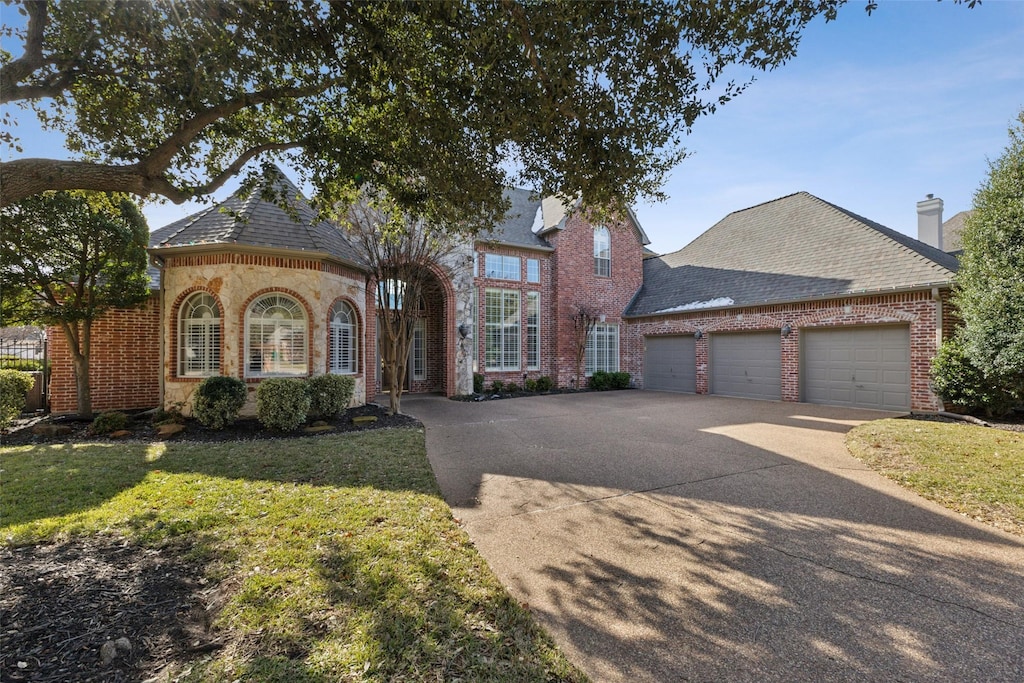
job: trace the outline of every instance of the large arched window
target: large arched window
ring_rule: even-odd
[[[307,321],[304,309],[296,300],[281,294],[269,294],[254,300],[246,313],[246,375],[251,377],[270,376],[305,376],[308,372]]]
[[[215,375],[220,373],[221,325],[221,317],[220,308],[215,298],[210,293],[198,292],[187,299],[181,307],[179,319],[178,354],[178,375],[184,377],[201,377]]]
[[[594,229],[594,271],[595,275],[604,276],[610,276],[610,234],[607,228],[603,226],[596,226]]]
[[[357,321],[355,313],[352,307],[344,301],[337,301],[330,311],[330,329],[329,352],[330,372],[334,374],[355,374],[357,370]]]

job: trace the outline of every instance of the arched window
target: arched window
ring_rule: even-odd
[[[330,330],[329,350],[330,354],[330,374],[357,374],[357,320],[353,308],[347,303],[343,301],[337,301],[331,309],[329,326]]]
[[[604,276],[610,276],[610,234],[607,228],[603,226],[595,226],[594,231],[594,271],[595,275]]]
[[[308,372],[307,321],[303,307],[296,300],[281,294],[269,294],[254,300],[246,313],[246,376],[252,377],[269,376],[305,376]]]
[[[221,325],[221,315],[220,308],[215,298],[210,293],[200,292],[188,298],[181,307],[179,319],[179,354],[178,375],[184,377],[195,377],[216,375],[220,373]]]

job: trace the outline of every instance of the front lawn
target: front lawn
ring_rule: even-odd
[[[217,595],[209,626],[211,646],[200,654],[188,654],[161,671],[133,671],[132,676],[181,676],[185,681],[492,680],[520,681],[583,680],[524,609],[507,594],[452,517],[439,492],[426,458],[422,429],[393,429],[351,435],[225,443],[71,443],[1,448],[0,536],[9,556],[20,546],[80,539],[106,539],[186,562],[197,570],[204,595]],[[32,673],[41,662],[4,646],[3,676]],[[102,642],[82,643],[93,677],[101,674],[98,652]],[[116,637],[117,623],[107,631]]]
[[[1016,534],[1024,535],[1024,433],[967,424],[907,419],[885,419],[860,425],[849,432],[846,443],[853,455],[887,477],[925,497],[963,514]]]

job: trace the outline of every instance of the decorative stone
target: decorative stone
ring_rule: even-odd
[[[130,430],[120,429],[122,430],[117,430],[109,434],[109,438],[122,438],[131,434]]]
[[[333,426],[325,424],[319,425],[314,425],[304,428],[304,433],[320,433],[334,430]]]
[[[110,664],[118,655],[118,649],[114,640],[108,640],[100,647],[100,658],[103,665],[106,666]]]
[[[130,654],[133,648],[131,641],[126,637],[121,637],[114,641],[114,643],[119,653]]]
[[[34,425],[31,430],[33,434],[51,437],[71,434],[73,430],[70,426],[64,425]]]
[[[351,418],[353,423],[359,425],[372,423],[377,421],[377,416],[359,416]]]
[[[187,429],[184,425],[176,423],[170,423],[159,426],[157,430],[157,436],[167,438],[175,435]]]

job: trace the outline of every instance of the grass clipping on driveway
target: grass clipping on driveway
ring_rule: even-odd
[[[231,443],[103,443],[26,446],[0,449],[4,493],[0,502],[0,534],[7,545],[46,543],[81,535],[116,535],[148,548],[189,548],[189,562],[201,562],[206,578],[222,587],[223,599],[213,624],[222,648],[169,674],[195,681],[454,680],[583,680],[528,614],[502,587],[454,520],[440,496],[426,457],[422,429],[394,429],[342,436]]]
[[[905,419],[885,419],[860,425],[848,433],[847,444],[852,454],[885,476],[931,500],[960,513],[1018,535],[1024,535],[1024,433],[1003,430],[967,424]]]

